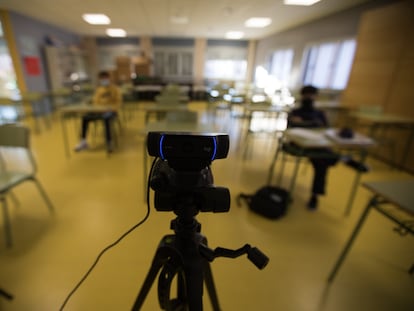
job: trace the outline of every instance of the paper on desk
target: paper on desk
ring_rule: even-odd
[[[295,136],[304,139],[312,141],[326,140],[324,131],[318,131],[302,128],[291,128],[293,129],[289,129],[289,136]]]

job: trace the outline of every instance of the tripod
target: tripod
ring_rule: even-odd
[[[203,283],[205,283],[211,302],[214,311],[218,311],[220,308],[211,270],[209,263],[217,257],[224,257],[235,258],[247,253],[249,259],[261,270],[267,265],[269,259],[256,248],[252,248],[248,244],[237,250],[231,250],[223,248],[217,248],[213,251],[207,247],[207,240],[204,236],[200,234],[201,226],[191,213],[178,214],[178,217],[171,222],[171,227],[175,233],[174,235],[167,235],[162,238],[152,262],[151,267],[138,295],[132,310],[140,310],[151,287],[159,271],[161,270],[158,282],[158,298],[161,309],[169,311],[176,310],[180,310],[199,311],[203,310],[202,295],[203,297]],[[171,300],[170,296],[171,284],[175,276],[177,277],[177,298]],[[184,208],[184,211],[191,210]]]

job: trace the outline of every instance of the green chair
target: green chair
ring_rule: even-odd
[[[2,205],[4,222],[5,235],[6,243],[9,248],[12,244],[12,238],[11,229],[8,211],[7,196],[13,188],[26,181],[30,181],[34,182],[50,211],[53,212],[54,208],[51,202],[41,184],[36,177],[37,167],[36,163],[31,151],[29,142],[30,138],[30,132],[28,128],[17,124],[8,124],[0,126],[0,183],[0,200]],[[11,149],[18,149],[23,151],[24,156],[18,158],[19,160],[19,165],[13,165],[16,157],[11,158],[10,155],[4,154]],[[23,162],[23,158],[25,163],[21,162],[20,158]]]
[[[0,122],[2,123],[6,123],[18,121],[24,118],[24,110],[20,102],[16,100],[12,100],[11,98],[4,97],[0,97]]]
[[[194,111],[170,111],[172,112],[167,112],[165,118],[166,122],[170,122],[193,123],[197,123],[198,119],[198,113]]]
[[[44,123],[46,128],[51,128],[51,114],[53,110],[49,101],[47,97],[44,93],[36,92],[26,92],[21,94],[21,103],[25,111],[25,115],[33,117],[34,123],[34,130],[39,134],[41,130],[40,123],[41,119]]]

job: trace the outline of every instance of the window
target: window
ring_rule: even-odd
[[[207,60],[205,66],[205,77],[211,79],[236,80],[242,80],[245,78],[247,63],[245,60]]]
[[[269,70],[269,74],[281,82],[282,85],[287,86],[289,81],[294,53],[293,49],[281,49],[283,50],[278,50],[273,53],[270,60]]]
[[[3,31],[2,26],[0,20],[0,97],[13,98],[19,98],[20,92],[17,85],[16,76],[14,68],[7,44],[6,40],[3,36]]]
[[[193,73],[193,52],[186,48],[160,48],[155,48],[154,55],[154,71],[155,75],[161,77],[170,79],[179,78],[191,78]]]
[[[242,47],[229,47],[224,46],[222,47],[208,47],[207,49],[204,73],[205,78],[209,79],[230,80],[240,81],[245,79],[247,67],[247,52],[246,48]]]
[[[319,88],[340,90],[346,87],[351,69],[356,46],[356,43],[354,39],[348,39],[350,40],[327,42],[311,46],[307,51],[305,57],[305,67],[303,79],[303,84],[311,84]]]

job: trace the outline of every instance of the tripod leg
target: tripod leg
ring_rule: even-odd
[[[211,269],[210,265],[208,261],[205,261],[203,269],[204,269],[204,279],[206,286],[211,302],[214,311],[219,311],[220,309],[218,298],[215,286]]]
[[[0,287],[0,296],[2,296],[9,300],[12,300],[13,298],[13,296],[2,289]]]
[[[156,253],[152,262],[151,267],[148,273],[139,293],[132,309],[134,311],[140,310],[151,287],[158,273],[164,264],[166,260],[166,258],[162,249],[158,249]]]

